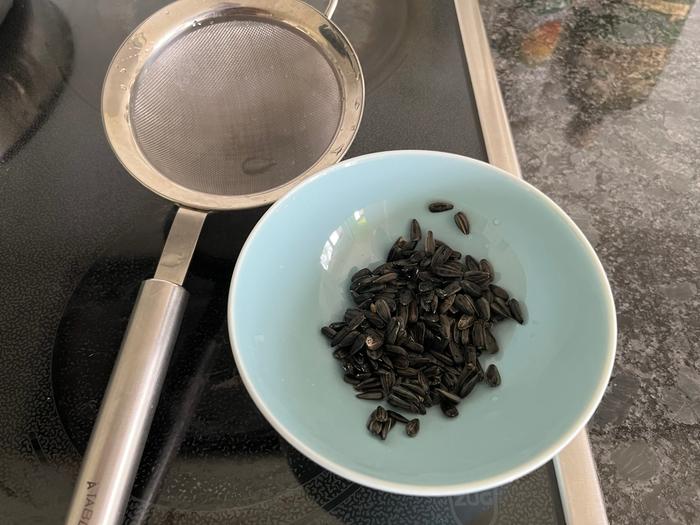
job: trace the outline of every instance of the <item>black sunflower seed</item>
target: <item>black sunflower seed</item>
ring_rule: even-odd
[[[420,424],[419,419],[415,418],[406,423],[405,429],[406,433],[409,437],[415,437],[418,433],[420,429]]]
[[[460,398],[464,398],[468,396],[472,392],[475,387],[481,380],[480,375],[476,373],[470,376],[461,386],[458,394]]]
[[[485,273],[487,273],[492,276],[494,275],[494,271],[492,266],[490,262],[486,259],[481,259],[479,262],[480,269]]]
[[[391,316],[391,312],[387,300],[380,298],[375,301],[374,305],[377,313],[384,321],[388,323]]]
[[[449,339],[451,334],[453,319],[446,315],[440,315],[439,320],[441,327],[441,332],[444,337]]]
[[[450,340],[458,344],[460,341],[460,331],[458,327],[456,322],[452,322],[452,332],[450,336]]]
[[[387,324],[385,335],[385,343],[392,345],[395,344],[401,324],[398,318],[392,317]]]
[[[467,364],[476,370],[477,367],[477,350],[475,346],[470,345],[466,347]]]
[[[453,360],[455,364],[461,365],[464,361],[464,357],[457,343],[451,340],[448,345],[449,350]]]
[[[452,295],[457,293],[458,292],[462,289],[460,282],[456,281],[454,281],[450,283],[444,288],[444,292],[446,296]]]
[[[348,332],[345,336],[338,344],[338,346],[342,348],[343,347],[351,346],[352,345],[359,334],[359,332],[353,330]]]
[[[436,313],[439,305],[439,300],[436,294],[433,293],[430,304],[430,310],[432,313]]]
[[[464,346],[468,345],[469,343],[470,333],[470,329],[468,328],[460,331],[460,341],[458,342]]]
[[[411,369],[415,371],[415,376],[412,378],[408,378],[401,383],[402,388],[407,389],[418,395],[420,399],[425,400],[426,391],[416,382],[413,381],[416,379],[419,372],[419,370]]]
[[[439,393],[442,397],[444,400],[456,405],[457,404],[462,400],[457,396],[441,388],[436,388],[435,391]]]
[[[429,387],[429,384],[427,379],[423,371],[419,370],[417,376],[416,375],[417,381],[417,382],[420,387],[424,392],[428,391]]]
[[[485,341],[485,327],[482,320],[478,320],[480,321],[475,322],[472,328],[471,338],[475,346],[479,349],[484,347]]]
[[[394,270],[394,266],[391,262],[387,262],[387,263],[381,265],[376,268],[375,269],[373,273],[375,276],[395,271]]]
[[[356,390],[361,391],[376,390],[380,385],[380,380],[375,377],[370,377],[363,380],[356,386]]]
[[[401,385],[395,385],[391,392],[392,394],[397,396],[409,402],[414,403],[419,403],[422,401],[422,397],[413,392],[409,389]]]
[[[368,269],[370,268],[362,268],[353,274],[350,281],[354,282],[364,277],[371,275],[373,273]]]
[[[393,387],[396,381],[395,376],[393,372],[385,372],[380,375],[380,380],[382,389],[387,396]]]
[[[379,284],[383,284],[395,281],[398,277],[398,273],[394,272],[390,272],[379,276],[374,279],[373,284],[377,285]]]
[[[417,301],[413,300],[408,306],[408,317],[407,319],[408,323],[416,323],[418,319],[418,305]]]
[[[365,345],[366,341],[366,337],[364,334],[358,333],[350,348],[350,355],[353,355],[360,351]]]
[[[342,329],[338,330],[335,336],[331,339],[330,344],[332,346],[336,346],[350,333],[351,329],[346,326],[345,325]]]
[[[351,319],[347,321],[347,327],[353,330],[357,329],[366,319],[364,312],[359,311],[354,313],[354,315]]]
[[[388,344],[384,347],[387,352],[394,354],[399,355],[406,357],[409,356],[407,352],[403,347],[391,344]]]
[[[451,418],[456,417],[459,413],[457,407],[452,403],[445,401],[440,402],[440,407],[444,415]]]
[[[464,259],[465,259],[465,263],[468,268],[469,271],[480,271],[480,266],[478,262],[475,258],[470,255],[466,255]]]
[[[444,314],[448,312],[453,305],[455,300],[456,295],[449,295],[439,304],[438,311],[440,314]]]
[[[519,302],[515,298],[511,298],[508,302],[508,305],[510,309],[512,316],[519,324],[523,324],[524,320]]]
[[[407,424],[409,421],[408,419],[399,413],[395,411],[391,410],[387,410],[387,413],[390,418],[398,422],[403,424]]]
[[[501,377],[496,365],[492,364],[487,367],[485,374],[485,378],[488,385],[493,387],[501,385]]]
[[[434,252],[436,248],[433,235],[433,232],[429,230],[426,235],[425,242],[425,251],[427,255],[433,255]]]
[[[421,238],[421,228],[419,223],[416,219],[412,219],[410,227],[410,237],[411,241],[419,241]]]
[[[392,421],[394,420],[386,420],[386,421],[382,423],[382,428],[379,435],[381,440],[385,440],[386,439],[389,432],[393,427],[394,422]]]
[[[372,367],[371,363],[378,360],[382,357],[383,353],[383,347],[378,347],[380,348],[371,348],[373,349],[368,348],[366,351],[366,355],[371,359],[368,364]]]
[[[355,395],[357,398],[367,400],[380,400],[384,398],[383,392],[378,390],[374,391],[361,392]]]
[[[437,213],[441,212],[448,211],[454,208],[452,204],[445,202],[441,201],[437,201],[429,204],[428,208],[430,212]]]
[[[375,419],[374,418],[369,425],[369,429],[372,434],[378,435],[380,434],[383,427],[383,423]]]
[[[472,315],[462,314],[459,319],[457,323],[457,328],[460,330],[465,330],[471,327],[475,321],[475,317]]]
[[[489,329],[484,329],[484,347],[486,351],[490,354],[494,354],[499,351],[499,347],[495,338]]]
[[[505,301],[509,300],[509,295],[507,291],[501,287],[497,285],[491,284],[490,289],[496,297],[498,297]]]
[[[468,235],[470,229],[468,219],[464,213],[460,211],[460,212],[456,213],[454,217],[455,222],[458,227],[463,234]]]
[[[480,297],[476,302],[477,311],[480,317],[485,320],[489,320],[491,316],[490,305],[488,301],[485,297]]]
[[[408,339],[404,344],[404,345],[408,351],[409,349],[411,352],[422,353],[424,349],[422,344],[419,343],[415,341]]]
[[[417,343],[423,345],[425,336],[426,328],[424,322],[417,322],[413,328],[413,340]]]
[[[476,306],[474,302],[470,296],[463,294],[457,294],[455,297],[454,306],[460,311],[467,314],[472,315],[477,315],[477,311]]]
[[[361,381],[358,379],[352,376],[350,376],[346,374],[347,375],[343,375],[343,379],[345,382],[350,384],[354,386],[354,385],[358,385]]]
[[[398,370],[408,368],[410,364],[407,358],[403,356],[394,356],[392,360],[394,365],[394,368]]]
[[[433,255],[430,263],[432,268],[435,268],[442,265],[447,262],[450,256],[451,250],[448,246],[444,244],[438,247],[437,247]]]
[[[328,326],[324,326],[323,328],[322,326],[321,332],[324,336],[331,340],[336,336],[337,332]]]
[[[493,302],[490,305],[492,312],[501,316],[502,317],[506,318],[510,317],[510,310],[503,300],[499,297],[495,297]]]
[[[365,316],[368,322],[373,326],[378,329],[383,330],[386,326],[385,322],[380,316],[375,313],[369,312],[365,312]]]
[[[466,280],[470,280],[478,284],[482,284],[482,281],[490,279],[490,275],[487,273],[479,270],[475,271],[470,270],[470,271],[465,272],[464,277]]]
[[[419,283],[418,287],[418,291],[422,293],[425,292],[431,291],[435,288],[435,284],[431,281],[423,281]]]
[[[384,338],[382,334],[375,330],[371,329],[367,331],[365,343],[368,349],[373,350],[377,350],[382,346],[384,342]]]
[[[406,288],[403,288],[399,293],[399,303],[402,305],[409,305],[413,299],[414,296],[410,289]]]
[[[383,406],[379,405],[375,410],[374,413],[374,417],[377,421],[384,422],[388,420],[389,416],[386,410]]]
[[[410,367],[399,369],[397,369],[396,374],[403,378],[414,378],[417,376],[418,370],[415,369]],[[409,366],[410,364],[410,359],[409,361]]]
[[[463,274],[462,271],[446,265],[442,265],[434,268],[434,273],[439,276],[445,278],[461,278]]]
[[[376,410],[375,410],[370,413],[370,414],[368,418],[367,423],[366,425],[367,429],[371,431],[372,425],[376,420]]]
[[[460,285],[463,291],[469,295],[474,298],[480,298],[483,294],[481,287],[477,284],[471,281],[467,280],[460,281]]]
[[[368,299],[371,299],[372,297],[373,292],[361,292],[353,290],[351,290],[350,293],[353,299],[353,302],[358,305]]]
[[[438,314],[430,313],[424,313],[419,317],[426,322],[435,323],[439,322],[439,316]]]
[[[387,402],[393,406],[400,409],[406,410],[413,411],[413,407],[412,404],[393,394],[389,394],[387,398]]]

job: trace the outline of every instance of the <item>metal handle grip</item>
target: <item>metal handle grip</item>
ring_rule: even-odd
[[[95,426],[93,430],[66,520],[68,525],[111,525],[121,522],[140,460],[167,369],[172,349],[176,340],[188,295],[184,288],[170,282],[158,279],[149,279],[142,284]]]

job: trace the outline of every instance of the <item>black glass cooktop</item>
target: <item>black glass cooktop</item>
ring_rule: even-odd
[[[129,177],[112,154],[102,133],[99,108],[100,86],[110,58],[123,38],[163,1],[61,0],[17,0],[0,27],[0,382],[0,523],[60,523],[67,509],[72,487],[140,282],[152,275],[175,209],[147,191]],[[551,463],[519,481],[492,491],[453,498],[421,498],[397,496],[358,486],[322,469],[289,446],[269,426],[249,398],[236,371],[227,340],[225,310],[228,284],[239,248],[264,209],[212,215],[208,218],[186,282],[191,298],[128,509],[127,523],[173,524],[222,523],[427,523],[432,524],[563,523],[561,506]],[[390,149],[438,149],[486,159],[452,2],[341,0],[334,18],[358,51],[366,75],[367,93],[365,116],[349,156]]]

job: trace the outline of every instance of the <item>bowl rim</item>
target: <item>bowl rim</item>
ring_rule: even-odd
[[[552,199],[528,182],[486,162],[459,154],[429,150],[391,150],[367,154],[344,160],[322,170],[300,183],[268,209],[252,230],[239,254],[234,270],[229,290],[227,308],[227,320],[230,344],[237,368],[247,391],[265,418],[284,439],[304,455],[322,467],[346,479],[371,488],[402,495],[421,496],[452,496],[491,489],[513,481],[537,469],[558,454],[581,430],[592,416],[602,399],[611,376],[616,352],[617,324],[613,294],[605,271],[593,247],[577,225]],[[402,156],[415,156],[458,159],[467,164],[472,163],[492,171],[494,176],[506,177],[534,192],[570,227],[581,243],[601,282],[607,299],[605,307],[608,321],[607,354],[597,385],[586,406],[575,421],[554,443],[531,458],[504,472],[479,480],[462,483],[424,485],[391,481],[363,473],[338,463],[322,455],[298,438],[281,423],[270,410],[250,379],[239,349],[233,317],[233,298],[239,281],[242,262],[246,260],[251,243],[259,231],[284,203],[304,187],[346,166],[371,162],[375,160]]]

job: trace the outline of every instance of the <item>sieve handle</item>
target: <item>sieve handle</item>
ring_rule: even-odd
[[[188,295],[183,287],[168,281],[155,278],[145,281],[142,285],[124,337],[86,453],[66,521],[70,525],[113,525],[122,522],[125,510],[159,396],[173,347],[176,340]]]
[[[338,0],[329,0],[325,10],[324,13],[325,17],[330,20],[332,17],[336,9],[338,2]]]

